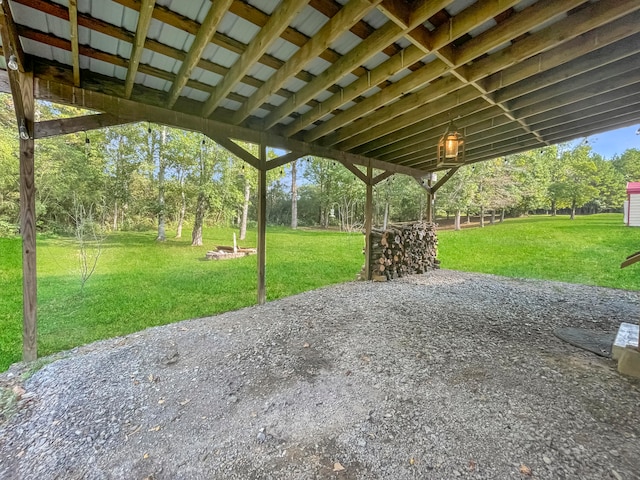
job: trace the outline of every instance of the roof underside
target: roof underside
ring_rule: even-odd
[[[436,145],[451,118],[466,135],[466,161],[470,163],[640,123],[640,2],[636,0],[384,0],[290,0],[188,0],[5,0],[15,23],[18,41],[37,78],[56,81],[216,120],[428,172],[436,169]]]

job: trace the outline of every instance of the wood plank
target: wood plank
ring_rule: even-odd
[[[234,116],[231,122],[237,125],[243,121],[261,104],[280,88],[284,85],[287,80],[301,70],[315,57],[327,48],[348,28],[361,19],[382,0],[350,0],[344,7],[321,28],[315,36],[302,47],[283,65],[252,95],[248,101],[243,104]]]
[[[156,0],[141,0],[141,3],[135,37],[134,38],[125,81],[125,98],[130,98],[133,88],[140,61],[144,48],[148,31],[153,14]]]
[[[627,257],[625,261],[622,262],[620,268],[624,268],[640,261],[640,252],[637,252]]]
[[[211,115],[217,106],[221,103],[255,63],[267,50],[272,43],[279,37],[292,21],[307,4],[309,0],[284,0],[256,35],[240,58],[234,63],[229,72],[213,90],[210,96],[204,104],[202,110],[202,116],[207,117]]]
[[[259,148],[258,188],[257,192],[258,200],[257,211],[258,209],[257,260],[258,268],[257,275],[258,279],[257,284],[257,296],[258,304],[262,305],[266,303],[266,232],[267,214],[266,210],[267,200],[267,192],[266,165],[267,161],[266,150],[266,144],[260,141]]]
[[[170,108],[175,104],[182,90],[187,83],[193,70],[201,58],[202,54],[207,46],[211,41],[216,31],[217,26],[225,14],[233,0],[220,0],[211,4],[206,17],[199,27],[189,51],[178,72],[177,77],[169,91],[167,104]]]
[[[73,81],[75,86],[80,86],[80,75],[79,56],[78,33],[78,18],[77,0],[69,0],[69,13],[70,35],[73,70]]]
[[[372,179],[372,185],[376,185],[381,182],[390,177],[394,175],[394,172],[384,171]]]
[[[132,122],[122,120],[112,115],[106,114],[94,114],[70,118],[48,120],[35,123],[34,130],[34,138],[39,139],[97,129],[119,125]]]

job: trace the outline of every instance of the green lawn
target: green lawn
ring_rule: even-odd
[[[640,228],[626,227],[623,223],[621,214],[599,214],[588,216],[578,216],[572,221],[566,216],[538,216],[506,220],[503,224],[488,225],[483,229],[477,228],[458,231],[447,230],[439,232],[439,256],[442,268],[489,273],[512,277],[545,279],[634,290],[640,290],[640,263],[620,270],[620,264],[630,254],[640,250]]]
[[[96,271],[81,292],[79,274],[76,269],[76,252],[72,242],[65,238],[39,237],[37,245],[38,283],[38,355],[45,355],[100,339],[126,334],[149,327],[191,318],[196,318],[255,304],[257,296],[256,256],[224,261],[204,261],[205,252],[219,245],[232,245],[233,229],[210,229],[205,231],[205,247],[190,247],[190,231],[180,240],[170,239],[164,243],[155,243],[155,233],[114,233],[108,237]],[[353,280],[365,261],[362,252],[364,237],[360,234],[270,228],[267,237],[267,298],[271,300],[330,284]],[[19,239],[0,239],[0,372],[21,358],[21,244]],[[239,242],[241,246],[255,246],[255,232],[248,232],[247,241]]]
[[[232,229],[210,229],[205,231],[206,247],[190,247],[190,232],[181,240],[171,239],[164,243],[155,243],[155,233],[115,233],[108,238],[96,272],[81,292],[76,265],[76,250],[68,238],[38,237],[38,303],[39,355],[45,355],[90,342],[184,319],[205,316],[254,304],[256,300],[256,256],[224,261],[203,261],[205,252],[216,245],[232,243]],[[619,214],[601,214],[569,220],[566,216],[515,219],[484,228],[439,232],[439,254],[443,268],[490,273],[514,277],[539,278],[635,290],[640,290],[640,264],[621,270],[619,266],[626,256],[640,249],[640,228],[625,227]],[[269,228],[267,236],[267,296],[271,300],[330,284],[353,280],[363,264],[361,234]],[[21,357],[21,240],[0,238],[0,372]],[[255,246],[255,235],[252,231],[243,246]]]

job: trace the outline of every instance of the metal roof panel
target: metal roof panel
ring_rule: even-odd
[[[319,12],[310,6],[306,6],[296,18],[291,22],[290,27],[295,29],[309,37],[314,36],[322,27],[325,24],[329,21],[329,18]]]
[[[250,0],[248,3],[266,14],[271,15],[272,13],[278,6],[281,3],[280,0]]]
[[[345,87],[357,80],[358,78],[357,76],[351,73],[348,73],[348,74],[344,76],[336,82],[336,84],[344,88]]]
[[[220,33],[239,41],[245,45],[249,44],[256,34],[260,31],[260,27],[231,13],[227,13],[223,17],[216,30]]]
[[[475,0],[454,0],[444,9],[452,16],[456,15],[470,6],[477,2]]]
[[[350,31],[346,31],[341,35],[331,44],[331,48],[342,55],[346,54],[356,46],[363,41],[362,39]]]
[[[49,33],[48,20],[49,16],[37,10],[13,2],[11,4],[11,8],[14,19],[17,24],[22,24],[43,32]]]
[[[299,49],[299,47],[281,38],[277,38],[268,49],[266,53],[279,59],[283,61],[289,60]]]
[[[333,64],[321,58],[317,57],[306,64],[305,70],[313,75],[318,75],[328,68]]]

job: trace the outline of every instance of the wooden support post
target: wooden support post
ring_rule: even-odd
[[[371,165],[367,165],[366,197],[365,210],[365,280],[371,280],[371,266],[370,249],[371,249],[370,240],[372,227],[373,207],[373,169]]]
[[[427,182],[427,197],[426,218],[427,222],[433,222],[433,214],[434,198],[434,194],[431,189],[432,187],[432,176],[430,173]]]
[[[257,294],[258,298],[258,304],[261,305],[266,302],[266,212],[266,195],[267,187],[266,176],[267,172],[266,151],[266,144],[262,141],[259,146],[258,191],[257,189],[258,199],[258,231],[257,250],[258,272]]]
[[[36,266],[35,191],[34,160],[34,113],[33,76],[31,72],[17,75],[20,88],[24,118],[19,121],[18,125],[21,126],[23,120],[29,139],[20,138],[20,229],[22,238],[23,252],[23,360],[28,362],[37,359],[37,299]]]

